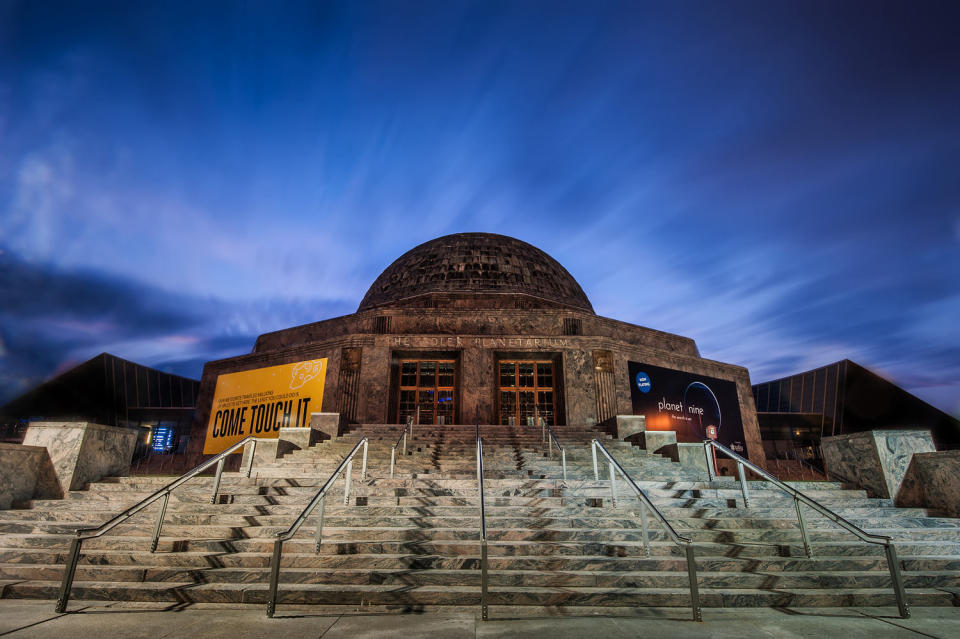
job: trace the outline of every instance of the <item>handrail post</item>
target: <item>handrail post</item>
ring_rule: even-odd
[[[276,606],[280,564],[282,552],[282,548],[283,540],[278,533],[278,537],[275,541],[271,564],[268,606],[267,607],[267,617],[272,618],[275,612]]]
[[[170,495],[168,491],[163,497],[155,526],[150,553],[156,552],[158,545],[162,526]]]
[[[640,502],[640,516],[643,540],[643,541],[646,556],[650,558],[651,554],[649,539],[648,525],[646,513],[646,505],[644,501],[638,497],[638,501]]]
[[[396,452],[396,446],[391,448],[390,476],[392,480],[394,477],[395,460]]]
[[[481,444],[478,436],[476,447],[476,471],[478,486],[478,491],[482,491],[481,480]]]
[[[712,464],[712,458],[710,449],[711,445],[709,441],[704,443],[704,450],[707,470],[708,480],[713,482],[714,478],[714,470]]]
[[[363,452],[362,464],[361,481],[365,481],[367,469],[368,453],[368,439],[365,438],[363,441],[364,445]]]
[[[744,467],[743,463],[738,461],[737,465],[739,480],[745,508],[750,508],[750,501]]]
[[[76,538],[72,539],[59,594],[55,609],[56,613],[62,613],[66,611],[66,607],[69,600],[70,594],[83,539],[79,536],[80,532],[78,530]]]
[[[407,432],[404,432],[403,435],[402,451],[402,455],[405,456],[407,455]]]
[[[481,541],[481,614],[484,621],[488,620],[488,551],[486,538]]]
[[[894,544],[888,541],[885,545],[885,552],[900,615],[904,619],[910,618],[910,613],[909,606],[906,600],[906,596],[897,553]]]
[[[810,544],[803,514],[801,508],[800,500],[794,495],[795,507],[801,532],[804,549],[807,558],[812,558],[812,549]]]
[[[349,502],[349,495],[351,486],[353,458],[352,454],[347,464],[346,473],[345,483],[344,498],[343,504],[348,506]]]
[[[567,473],[566,458],[565,449],[561,449],[563,475],[564,482],[568,481],[567,480]]]
[[[693,621],[702,622],[702,612],[700,603],[696,569],[694,548],[692,544],[687,543],[685,548],[686,552],[691,602],[693,617]]]
[[[617,497],[616,484],[614,468],[612,461],[609,461],[608,466],[609,466],[609,470],[610,486],[612,498],[612,506],[616,508]]]
[[[213,490],[210,502],[212,504],[216,503],[225,461],[225,457],[221,457],[218,463],[214,481]]]
[[[325,493],[319,502],[318,507],[319,511],[316,531],[315,536],[315,552],[319,553],[321,546],[322,532],[325,510],[326,493]]]
[[[599,477],[597,457],[597,443],[595,439],[591,443],[592,458],[593,462],[593,466],[595,481],[599,481]]]
[[[255,453],[257,440],[252,438],[248,444],[249,448],[249,456],[245,472],[245,476],[248,478],[251,476]]]

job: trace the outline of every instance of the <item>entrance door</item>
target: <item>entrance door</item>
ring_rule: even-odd
[[[399,396],[399,421],[404,424],[410,416],[417,418],[417,410],[419,407],[419,423],[426,424],[440,423],[451,424],[454,418],[455,376],[455,360],[402,360]]]
[[[499,362],[499,423],[504,425],[512,423],[523,425],[538,416],[551,426],[555,424],[556,407],[555,402],[556,395],[554,385],[554,365],[553,361],[529,360],[505,360]]]

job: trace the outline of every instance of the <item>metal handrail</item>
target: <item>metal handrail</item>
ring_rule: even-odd
[[[175,489],[216,463],[217,466],[210,503],[216,503],[226,457],[242,447],[250,446],[245,472],[245,477],[250,477],[257,441],[272,439],[248,436],[211,458],[203,462],[155,492],[96,528],[81,528],[76,530],[68,552],[64,573],[55,609],[59,613],[65,612],[68,602],[83,541],[89,539],[100,537],[159,499],[163,499],[154,530],[150,552],[156,551],[170,495]]]
[[[812,557],[812,551],[802,511],[800,507],[802,502],[865,542],[884,546],[887,561],[901,618],[909,618],[910,614],[896,550],[890,537],[868,533],[845,518],[796,489],[786,484],[760,467],[739,455],[715,440],[707,439],[703,441],[707,462],[708,479],[713,480],[715,476],[712,457],[710,453],[711,446],[737,462],[741,484],[741,488],[744,493],[746,507],[750,507],[744,476],[744,467],[770,482],[793,497],[805,551],[807,558]]]
[[[547,440],[548,450],[548,457],[552,458],[553,445],[555,444],[561,454],[562,466],[563,481],[567,482],[566,451],[560,444],[549,425],[547,425],[546,430],[548,438]]]
[[[277,533],[271,561],[269,595],[266,617],[273,617],[276,607],[280,565],[283,542],[292,538],[317,506],[320,506],[315,537],[315,551],[319,554],[325,507],[325,501],[327,493],[341,473],[345,473],[344,505],[348,505],[350,492],[353,464],[353,459],[360,447],[363,446],[363,458],[361,476],[361,481],[365,480],[367,465],[368,439],[365,435],[343,460],[318,492],[286,531]]]
[[[406,457],[407,447],[407,435],[409,430],[411,438],[413,435],[413,417],[411,414],[401,434],[396,443],[392,446],[391,451],[390,474],[390,479],[394,478],[396,450],[403,440],[402,455]]]
[[[702,621],[702,616],[697,579],[694,548],[692,539],[679,535],[663,514],[653,503],[643,490],[639,487],[621,465],[606,449],[598,440],[594,438],[591,445],[595,479],[599,482],[599,472],[596,452],[598,448],[609,461],[609,479],[613,503],[615,507],[617,498],[615,472],[619,472],[636,494],[640,501],[640,515],[644,547],[647,556],[651,556],[646,513],[648,507],[664,528],[671,540],[678,545],[684,548],[686,556],[692,612],[694,621]]]
[[[485,514],[483,455],[483,446],[482,439],[479,435],[479,424],[477,430],[478,434],[476,439],[477,471],[477,476],[479,496],[480,514],[481,567],[481,606],[482,620],[486,621],[488,617],[488,556]]]

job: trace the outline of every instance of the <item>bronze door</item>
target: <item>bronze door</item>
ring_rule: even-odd
[[[440,423],[449,424],[453,423],[455,412],[454,408],[455,394],[455,360],[401,360],[399,399],[399,420],[402,424],[412,415],[417,420],[417,411],[419,407],[419,423],[428,424]]]
[[[504,425],[512,423],[523,425],[535,422],[536,417],[543,418],[548,425],[555,425],[556,405],[556,396],[554,384],[554,365],[553,361],[529,360],[506,360],[498,362],[499,412],[499,423]]]

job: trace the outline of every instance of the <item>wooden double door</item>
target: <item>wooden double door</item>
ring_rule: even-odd
[[[525,425],[534,423],[537,417],[542,418],[549,425],[556,424],[556,400],[557,402],[555,363],[549,360],[521,360],[502,360],[498,362],[498,395],[499,423],[505,425],[510,424]]]

